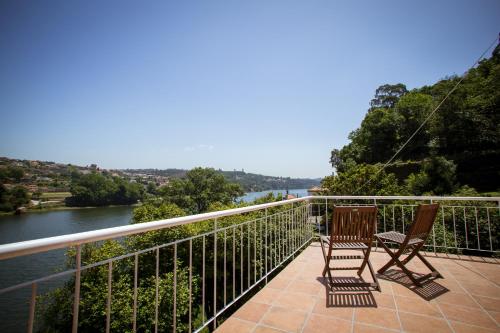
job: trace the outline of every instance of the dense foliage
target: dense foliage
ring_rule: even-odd
[[[496,191],[500,185],[500,75],[500,56],[497,51],[490,59],[481,61],[478,67],[470,70],[460,85],[440,107],[439,109],[413,138],[386,170],[396,175],[400,185],[407,185],[400,188],[400,193],[423,194],[421,193],[450,194],[460,186],[467,185],[482,191]],[[322,184],[337,194],[339,186],[352,193],[357,189],[357,182],[352,182],[352,186],[347,189],[336,182],[345,184],[346,172],[351,175],[364,168],[351,169],[356,165],[386,163],[412,135],[461,78],[454,76],[442,80],[431,86],[426,86],[409,91],[403,84],[385,85],[378,88],[360,127],[349,134],[350,143],[340,149],[332,149],[330,161],[338,176],[330,177]],[[364,191],[365,194],[375,194],[379,192]],[[357,174],[357,180],[361,179],[363,175]]]
[[[2,184],[0,182],[0,211],[7,212],[13,211],[29,202],[29,196],[27,191],[24,187],[20,186],[16,186],[9,190]]]
[[[230,204],[237,198],[244,194],[243,190],[239,184],[228,182],[223,175],[213,169],[207,168],[194,168],[186,173],[185,178],[175,179],[159,190],[164,199],[181,207],[192,213],[200,213],[206,211],[211,204],[217,202],[224,204]]]
[[[84,175],[75,172],[72,176],[70,189],[72,196],[66,199],[67,206],[100,206],[117,204],[122,205],[133,204],[142,198],[144,189],[142,185],[129,182],[119,177],[113,177],[105,173],[92,172]]]

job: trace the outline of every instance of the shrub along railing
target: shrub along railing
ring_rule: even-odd
[[[67,249],[67,269],[50,275],[9,286],[0,290],[0,302],[8,301],[11,293],[23,289],[29,289],[27,323],[27,331],[152,331],[195,332],[217,328],[217,322],[231,306],[240,301],[259,284],[267,282],[268,277],[309,243],[315,236],[314,229],[317,224],[328,220],[335,205],[353,205],[376,204],[379,208],[378,231],[397,230],[404,233],[411,222],[417,205],[424,202],[440,202],[441,208],[427,245],[429,250],[454,252],[471,251],[485,255],[499,255],[498,231],[500,227],[499,198],[364,196],[315,196],[303,198],[112,228],[10,244],[0,245],[0,265],[8,259],[59,249]],[[61,283],[48,291],[40,292],[38,287],[48,281],[62,279]],[[323,231],[328,232],[327,222]]]

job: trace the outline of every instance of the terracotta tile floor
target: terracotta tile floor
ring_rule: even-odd
[[[400,271],[393,267],[386,274],[391,276],[379,277],[382,291],[352,290],[329,292],[321,275],[324,263],[319,243],[312,243],[282,271],[217,329],[217,333],[262,332],[431,332],[500,332],[500,260],[440,255],[444,258],[429,254],[428,259],[441,273],[445,278],[433,281],[420,288],[412,289],[408,287],[408,279],[400,275]],[[388,261],[389,256],[380,250],[371,253],[371,262],[376,270]],[[416,272],[427,273],[426,267],[415,258],[407,267]],[[335,276],[345,276],[356,277],[355,271],[337,271]],[[362,278],[368,281],[370,276],[366,268]],[[352,265],[351,260],[344,260],[347,266]]]

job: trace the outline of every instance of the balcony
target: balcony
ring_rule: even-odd
[[[500,278],[500,267],[498,260],[467,256],[441,255],[427,253],[428,260],[443,274],[444,278],[433,281],[420,288],[413,288],[408,278],[401,276],[395,269],[387,273],[387,278],[379,277],[382,291],[341,290],[334,293],[329,292],[321,275],[324,265],[319,243],[312,243],[262,289],[217,329],[217,333],[252,332],[340,332],[498,332],[500,328],[500,289],[498,285]],[[381,252],[371,253],[371,261],[376,270],[389,260],[389,256]],[[417,272],[426,272],[425,266],[417,262],[409,264],[409,268]],[[363,277],[370,281],[369,274],[365,271]],[[356,276],[355,271],[352,272],[343,276]]]
[[[196,332],[216,330],[220,332],[313,332],[317,331],[392,332],[397,331],[490,332],[499,331],[500,267],[496,258],[499,254],[500,198],[420,197],[314,196],[234,209],[10,244],[0,245],[0,265],[23,259],[25,263],[34,256],[68,249],[69,267],[53,274],[26,281],[21,281],[0,289],[0,301],[9,301],[16,293],[26,298],[17,311],[25,313],[25,320],[17,331],[57,330],[62,331],[178,331]],[[324,263],[317,239],[318,233],[328,233],[328,222],[334,205],[376,204],[379,209],[377,231],[397,230],[404,233],[411,222],[417,205],[426,202],[440,202],[440,211],[426,245],[426,256],[444,276],[415,289],[395,268],[379,278],[382,292],[347,287],[335,292],[329,291],[321,274]],[[51,304],[59,316],[47,322],[42,309],[47,309],[47,299],[58,300],[61,304]],[[376,250],[369,256],[376,269],[388,261],[389,256]],[[416,259],[408,267],[417,272],[428,272]],[[89,244],[95,249],[106,249],[107,257],[96,256]],[[344,271],[338,277],[356,277],[355,272]],[[113,246],[124,251],[112,252],[109,240],[116,240]],[[2,316],[3,328],[10,319]]]

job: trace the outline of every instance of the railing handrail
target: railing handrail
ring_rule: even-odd
[[[414,200],[420,201],[418,200],[452,201],[483,201],[500,202],[500,197],[465,197],[443,196],[350,196],[340,195],[342,196],[334,195],[320,195],[318,196],[311,196],[300,198],[303,199],[333,199],[350,200],[354,199],[363,200]]]
[[[44,238],[0,245],[0,260],[57,249],[94,242],[107,239],[111,239],[151,231],[183,225],[206,220],[235,215],[288,204],[316,199],[362,200],[424,200],[447,201],[493,201],[500,202],[500,197],[451,197],[429,196],[307,196],[305,197],[238,208],[167,219],[90,231]]]

